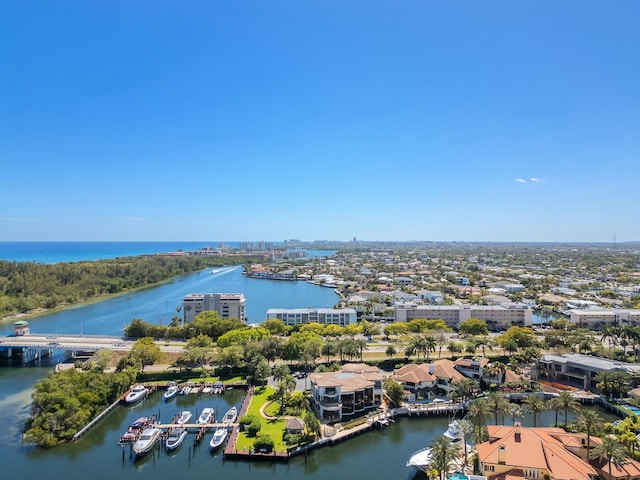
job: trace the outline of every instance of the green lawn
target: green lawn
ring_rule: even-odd
[[[283,440],[283,435],[286,423],[285,419],[279,420],[268,420],[263,417],[260,412],[261,407],[270,401],[269,398],[275,391],[272,387],[257,387],[248,409],[247,415],[254,415],[261,419],[262,426],[260,432],[262,434],[269,434],[274,442],[274,451],[286,451],[286,446]],[[236,449],[249,451],[253,445],[254,437],[247,437],[245,433],[241,432],[238,437],[236,444]]]

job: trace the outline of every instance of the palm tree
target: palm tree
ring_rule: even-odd
[[[571,393],[567,391],[563,391],[556,397],[554,399],[563,412],[564,418],[564,427],[566,431],[568,420],[568,410],[578,411],[580,407],[580,403],[573,397]],[[557,417],[556,419],[556,425],[557,423]]]
[[[539,395],[535,393],[531,393],[523,402],[524,408],[531,413],[532,413],[534,426],[535,428],[537,425],[537,421],[540,414],[548,409],[547,403],[544,398]]]
[[[467,416],[476,419],[476,436],[475,443],[481,443],[484,439],[482,428],[485,424],[487,419],[492,413],[491,407],[487,400],[483,398],[477,398],[470,402],[468,407]]]
[[[505,413],[507,413],[509,406],[509,402],[498,392],[491,392],[486,398],[494,415],[495,425],[498,425],[498,419],[500,415],[504,416]]]
[[[591,458],[590,457],[590,439],[591,435],[595,430],[597,425],[601,425],[604,421],[596,411],[587,409],[580,410],[580,412],[576,421],[576,425],[580,431],[586,431],[587,437],[587,459]]]
[[[449,471],[453,462],[459,457],[459,453],[458,449],[447,436],[438,436],[431,444],[431,453],[430,466],[438,471],[439,478],[442,480]]]
[[[339,347],[336,341],[326,341],[322,346],[321,350],[322,354],[326,356],[326,363],[329,363],[331,355],[332,356],[334,356],[339,353]]]
[[[555,413],[555,417],[554,426],[558,426],[558,417],[559,411],[563,410],[562,409],[562,406],[558,397],[553,397],[555,398],[550,399],[548,403],[549,409],[554,411]],[[566,421],[566,416],[565,418],[565,423]],[[565,426],[566,428],[566,423]]]
[[[613,345],[615,345],[616,341],[616,334],[613,328],[611,327],[606,327],[603,332],[602,334],[601,341],[607,340],[608,342],[608,346],[610,352],[611,350]]]
[[[275,382],[278,382],[282,380],[287,376],[291,374],[290,370],[288,366],[284,364],[279,364],[281,365],[276,366],[273,371],[273,378]]]
[[[288,402],[288,406],[292,407],[299,414],[303,413],[310,410],[310,403],[309,398],[304,392],[298,391],[300,392],[295,392],[289,397]]]
[[[385,352],[387,356],[391,358],[397,353],[395,347],[392,345],[387,346],[387,347]]]
[[[434,336],[432,335],[427,335],[423,337],[423,342],[422,344],[423,346],[426,359],[429,360],[429,352],[435,352],[437,346],[437,342]]]
[[[487,365],[483,370],[483,378],[485,377],[491,379],[496,379],[499,381],[496,383],[503,383],[504,379],[504,376],[506,372],[506,366],[504,363],[496,361],[497,362],[492,362]]]
[[[600,440],[603,442],[598,444],[593,449],[594,456],[600,460],[605,460],[608,464],[608,468],[609,480],[612,480],[612,464],[618,468],[628,462],[628,456],[627,452],[622,444],[614,438],[606,436]]]
[[[473,434],[474,428],[473,424],[469,420],[465,419],[462,419],[458,421],[459,428],[463,435],[464,449],[464,462],[466,466],[468,459],[467,443],[467,439]]]

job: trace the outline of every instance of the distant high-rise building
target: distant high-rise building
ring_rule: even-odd
[[[196,315],[205,311],[217,311],[222,319],[235,318],[245,321],[245,312],[246,300],[243,294],[239,293],[192,293],[185,296],[182,303],[184,323],[190,323],[194,319]]]

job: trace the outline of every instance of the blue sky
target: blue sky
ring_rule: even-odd
[[[640,1],[627,1],[375,1],[33,1],[0,3],[0,240],[320,240],[555,241],[640,241]]]

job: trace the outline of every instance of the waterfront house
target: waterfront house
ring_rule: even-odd
[[[403,385],[403,387],[407,394],[409,401],[414,401],[418,399],[430,399],[439,395],[449,395],[455,382],[464,378],[462,374],[456,370],[455,363],[447,359],[442,359],[430,363],[405,365],[395,371],[393,375],[396,381]]]
[[[384,372],[376,367],[358,363],[359,364],[345,364],[339,372],[323,372],[309,374],[312,406],[318,418],[323,422],[339,422],[345,418],[352,418],[367,411],[377,408],[382,405]]]
[[[517,421],[514,426],[487,425],[489,440],[476,446],[480,474],[491,480],[594,480],[599,473],[587,462],[587,435],[568,433],[560,428],[535,428],[521,427]],[[601,440],[591,436],[591,446]]]
[[[585,390],[594,391],[597,383],[596,376],[601,372],[623,371],[629,373],[635,386],[640,378],[640,364],[623,362],[582,354],[571,353],[560,355],[548,354],[543,356],[534,367],[532,373],[534,380],[547,380],[553,382],[577,387]]]
[[[484,368],[489,364],[489,359],[482,356],[475,356],[477,357],[470,358],[466,357],[457,359],[455,362],[455,368],[461,373],[467,377],[477,380],[479,382],[483,377]]]

